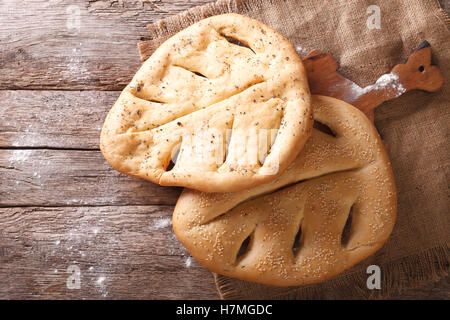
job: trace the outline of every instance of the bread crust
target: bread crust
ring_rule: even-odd
[[[233,192],[256,186],[272,180],[281,174],[300,152],[311,133],[312,123],[309,88],[304,67],[292,44],[280,34],[260,22],[238,14],[225,14],[205,19],[185,29],[162,44],[138,71],[131,82],[123,91],[106,118],[101,134],[100,145],[103,155],[116,170],[131,176],[144,179],[166,186],[183,186],[207,192]],[[169,171],[168,166],[177,150],[179,150],[177,162]],[[264,131],[277,133],[268,135],[266,143],[259,134]],[[266,151],[258,147],[263,143],[269,144]],[[234,44],[237,39],[242,45]]]
[[[173,227],[177,237],[195,259],[211,271],[243,280],[278,286],[304,285],[323,281],[340,273],[358,263],[381,248],[390,235],[396,221],[397,201],[395,183],[389,159],[383,144],[374,126],[362,112],[347,103],[333,98],[312,95],[314,119],[330,128],[334,136],[315,129],[302,151],[287,170],[274,181],[248,190],[232,193],[206,193],[185,189],[178,200],[173,216]],[[352,220],[348,239],[343,243],[342,234],[351,210]],[[237,255],[246,239],[250,241],[244,254]],[[298,248],[293,250],[294,242],[300,228],[301,232]]]

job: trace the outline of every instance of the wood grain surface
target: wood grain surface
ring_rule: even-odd
[[[73,1],[63,0],[31,0],[25,1],[3,0],[0,4],[0,37],[1,41],[0,64],[0,89],[24,89],[91,90],[118,90],[123,88],[138,69],[140,62],[136,47],[137,41],[145,31],[145,26],[169,15],[176,14],[193,6],[211,2],[207,0],[192,0],[188,1],[174,0],[162,1],[124,0],[77,0]]]
[[[137,299],[148,298],[171,299],[181,298],[194,299],[210,299],[218,297],[211,274],[194,261],[174,237],[170,222],[173,208],[169,206],[103,206],[101,207],[55,207],[43,208],[36,207],[0,208],[0,262],[0,298],[18,299],[27,298],[72,298],[76,299],[103,298]],[[66,284],[70,274],[67,270],[71,266],[79,267],[80,281],[80,289],[69,289]]]
[[[36,0],[24,1],[0,0],[0,299],[125,299],[218,299],[212,275],[195,261],[175,239],[171,226],[171,214],[180,189],[160,187],[148,182],[127,177],[114,171],[106,162],[99,151],[98,140],[101,126],[108,110],[140,65],[136,44],[145,31],[145,25],[210,0],[123,1],[112,0],[94,1]],[[406,291],[392,299],[449,299],[450,285],[448,278],[424,287]],[[67,283],[73,269],[79,270],[80,287],[71,289]]]

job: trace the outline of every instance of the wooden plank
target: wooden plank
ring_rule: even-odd
[[[57,89],[76,90],[80,89],[117,90],[123,88],[133,76],[140,64],[136,41],[147,31],[145,26],[169,15],[175,14],[195,6],[210,2],[210,0],[192,0],[188,1],[174,0],[161,2],[138,0],[128,1],[106,0],[99,1],[85,0],[53,0],[13,1],[0,1],[0,89],[18,89],[22,88],[33,89]]]
[[[104,119],[120,93],[116,91],[48,91],[26,90],[5,90],[0,92],[0,147],[6,148],[11,147],[45,147],[52,148],[99,149],[99,138]]]
[[[218,298],[212,275],[191,258],[184,248],[176,240],[171,227],[171,215],[173,208],[166,206],[139,206],[119,207],[110,206],[106,207],[26,208],[0,208],[0,299],[58,298],[95,299],[109,298],[118,299],[207,299]],[[70,265],[80,269],[80,289],[74,289],[67,286],[67,280],[71,274],[67,272]]]
[[[0,175],[2,179],[2,188],[0,188],[0,206],[25,206],[119,205],[142,204],[175,204],[180,189],[160,187],[147,181],[131,178],[121,174],[112,169],[98,150],[100,130],[105,116],[120,92],[112,91],[33,91],[24,90],[20,91],[0,91],[0,148],[15,148],[10,150],[0,149]],[[41,148],[88,149],[93,150],[41,150]],[[18,148],[40,148],[24,150]]]
[[[0,284],[0,299],[102,299],[106,298],[119,299],[213,299],[218,297],[212,275],[194,260],[189,255],[174,237],[170,222],[173,206],[134,206],[122,207],[106,206],[108,207],[0,208]],[[393,299],[448,299],[449,282],[448,278],[421,288],[413,289],[391,297]],[[80,289],[69,289],[66,282],[70,275],[66,270],[71,266],[77,266],[80,271]]]
[[[114,0],[47,0],[17,1],[0,1],[0,89],[54,89],[77,90],[81,89],[116,90],[122,89],[130,80],[140,65],[138,53],[136,46],[137,40],[146,35],[146,25],[168,16],[179,13],[194,6],[212,2],[212,0],[178,0],[158,1],[134,0],[130,1]]]
[[[100,151],[30,149],[26,150],[20,149],[0,149],[0,206],[45,206],[118,205],[175,204],[181,189],[177,188],[163,187],[141,179],[132,178],[119,173],[109,166]]]

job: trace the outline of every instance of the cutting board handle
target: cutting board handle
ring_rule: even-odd
[[[408,91],[417,89],[432,92],[438,91],[442,87],[443,81],[443,77],[441,72],[438,67],[431,64],[431,46],[427,41],[423,41],[416,50],[407,60],[404,64],[399,64],[394,67],[391,72],[383,75],[373,84],[362,88],[351,80],[347,79],[338,73],[338,65],[333,56],[321,52],[317,50],[313,50],[306,55],[303,60],[307,72],[311,93],[331,96],[345,101],[362,110],[373,122],[374,118],[374,109],[384,102],[398,97]]]

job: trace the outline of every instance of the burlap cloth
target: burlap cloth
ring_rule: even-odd
[[[393,66],[404,61],[423,40],[428,40],[432,46],[433,62],[439,66],[444,76],[444,87],[437,93],[413,91],[383,105],[376,110],[375,123],[382,137],[388,144],[398,191],[398,219],[391,237],[380,251],[345,273],[323,283],[301,287],[275,288],[215,275],[217,286],[222,298],[231,299],[299,299],[320,298],[337,299],[386,297],[391,293],[422,285],[448,275],[449,265],[449,190],[450,158],[449,137],[450,115],[449,96],[450,46],[449,19],[436,0],[393,1],[367,0],[338,1],[308,0],[265,1],[249,0],[221,0],[215,3],[192,9],[149,26],[149,32],[140,44],[140,52],[144,59],[168,37],[198,20],[213,15],[230,12],[240,13],[262,21],[280,32],[294,44],[305,49],[317,49],[331,54],[339,61],[341,74],[363,86],[373,83],[382,74],[390,71]],[[381,290],[369,290],[366,286],[366,267],[373,264],[380,266],[382,273]],[[381,10],[381,29],[370,30],[365,24],[369,15],[366,11],[369,5],[378,5]]]

